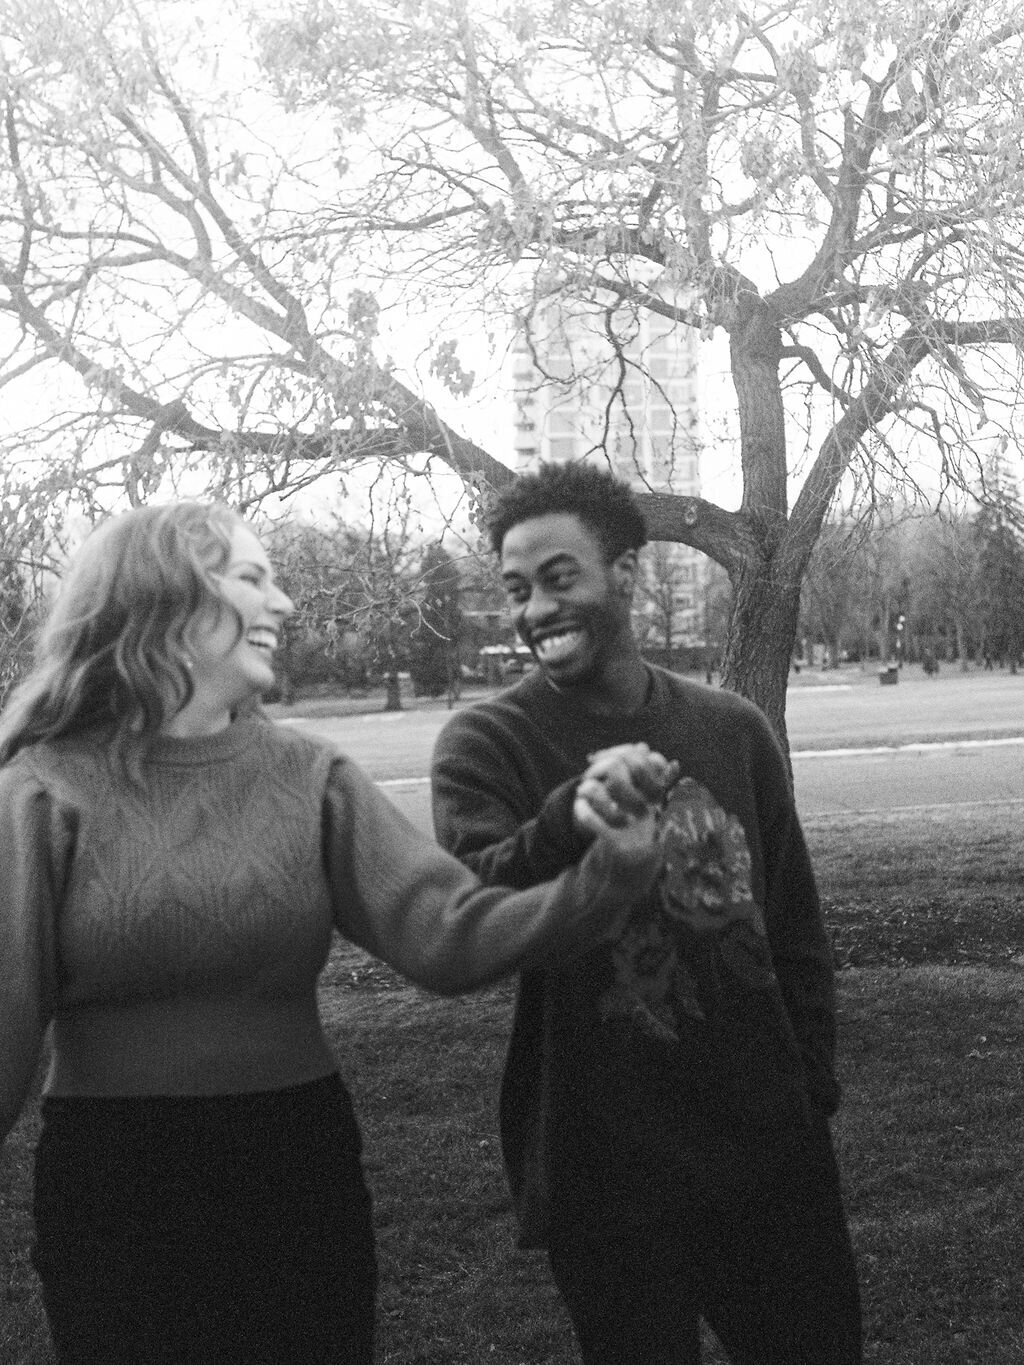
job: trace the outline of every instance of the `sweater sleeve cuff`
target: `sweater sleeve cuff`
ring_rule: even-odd
[[[558,852],[558,861],[565,865],[578,861],[592,844],[593,836],[577,828],[573,815],[573,810],[579,778],[575,777],[551,790],[538,814],[537,825],[546,846]]]

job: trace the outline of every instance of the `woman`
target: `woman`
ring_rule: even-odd
[[[487,889],[402,817],[351,762],[324,745],[267,722],[252,705],[269,684],[282,623],[292,609],[253,530],[225,508],[188,502],[128,512],[94,531],[73,564],[42,636],[37,663],[0,718],[0,952],[6,979],[0,1003],[0,1140],[22,1109],[48,1025],[53,1033],[35,1175],[36,1263],[58,1360],[67,1362],[353,1362],[371,1362],[376,1265],[358,1129],[317,1011],[316,981],[335,929],[425,987],[448,994],[469,990],[550,955],[583,950],[613,928],[660,871],[652,812],[615,814],[595,782],[581,781],[573,815],[595,838],[579,867],[531,891]]]

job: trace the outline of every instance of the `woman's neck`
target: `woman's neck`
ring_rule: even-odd
[[[160,733],[173,738],[196,738],[213,735],[222,732],[231,724],[232,718],[231,712],[222,708],[209,709],[196,704],[194,699],[166,721],[161,728]]]

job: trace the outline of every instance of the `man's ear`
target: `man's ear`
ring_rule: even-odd
[[[635,549],[627,549],[611,562],[611,570],[614,582],[621,595],[630,599],[635,589],[638,566],[638,555]]]

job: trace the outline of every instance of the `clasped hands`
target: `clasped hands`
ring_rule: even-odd
[[[577,830],[608,839],[621,852],[640,851],[649,847],[657,832],[658,816],[667,793],[679,775],[679,764],[650,749],[646,743],[619,745],[593,753],[577,788],[573,810],[573,817]]]

